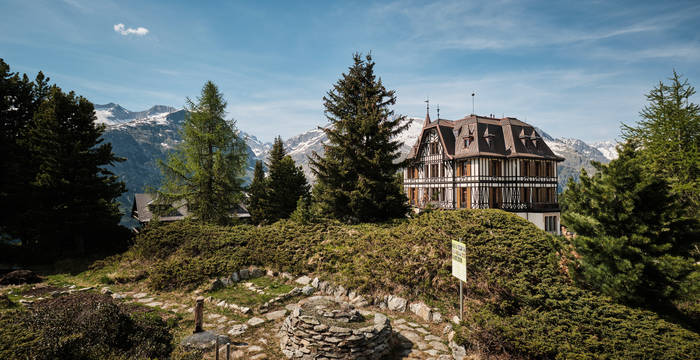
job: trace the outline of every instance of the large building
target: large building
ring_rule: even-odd
[[[560,210],[557,197],[557,163],[565,159],[554,154],[532,126],[515,118],[506,117],[501,119],[471,115],[459,120],[431,119],[427,114],[420,134],[407,159],[403,186],[412,207],[420,209],[429,206],[446,209],[479,209],[492,208],[510,211],[532,222],[540,228],[551,233],[560,234]]]

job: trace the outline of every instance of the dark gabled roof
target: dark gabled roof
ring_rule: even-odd
[[[424,124],[424,128],[408,156],[409,160],[416,157],[425,132],[433,128],[439,129],[438,133],[445,152],[448,158],[462,158],[483,156],[512,158],[513,157],[563,161],[565,158],[555,155],[532,126],[517,119],[508,117],[501,119],[471,115],[462,119],[453,121],[440,119],[433,122]],[[469,139],[468,146],[465,146],[465,139]]]
[[[154,198],[153,194],[143,193],[134,194],[134,202],[132,206],[132,211],[131,216],[142,223],[150,222],[153,219],[154,215],[151,210],[150,206],[154,204]],[[159,217],[159,221],[168,222],[183,220],[191,214],[188,211],[186,202],[183,200],[171,204],[172,207],[167,215]],[[243,204],[239,204],[237,208],[233,211],[231,215],[240,218],[247,218],[251,216]]]

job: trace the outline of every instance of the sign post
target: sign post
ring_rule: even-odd
[[[462,282],[466,282],[466,248],[464,243],[458,241],[452,240],[452,275],[459,279],[460,313],[460,320],[463,320],[463,286]]]

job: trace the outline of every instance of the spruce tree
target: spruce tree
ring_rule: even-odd
[[[665,179],[657,174],[645,171],[643,157],[636,142],[629,141],[619,147],[619,158],[606,165],[594,163],[597,173],[590,178],[583,170],[579,183],[570,181],[561,199],[566,210],[562,215],[563,223],[576,233],[574,243],[577,254],[579,281],[608,295],[619,300],[639,304],[656,305],[700,290],[697,280],[699,275],[694,259],[688,254],[694,242],[700,237],[698,219],[688,215],[685,208],[678,206],[676,194],[672,193]]]
[[[196,103],[187,98],[188,113],[182,132],[183,141],[174,152],[170,153],[166,162],[159,162],[165,178],[162,188],[158,191],[158,202],[165,205],[180,201],[186,201],[190,213],[201,222],[225,224],[231,221],[230,213],[242,199],[242,177],[244,173],[247,155],[244,141],[237,134],[234,122],[224,120],[226,103],[215,84],[209,80],[203,87]]]
[[[267,183],[268,190],[267,199],[265,207],[265,218],[267,222],[271,223],[284,218],[288,218],[292,212],[296,209],[297,202],[301,196],[305,198],[309,196],[309,186],[301,167],[297,167],[295,163],[291,157],[287,155],[281,137],[278,136],[275,140],[268,159],[269,176]]]
[[[251,183],[248,187],[248,210],[251,216],[251,221],[257,225],[265,220],[265,210],[267,186],[263,167],[263,163],[261,160],[257,160],[255,165],[253,179]]]
[[[374,64],[371,55],[364,56],[356,53],[353,57],[354,64],[341,77],[324,98],[325,115],[332,125],[327,128],[320,128],[327,134],[329,142],[324,145],[325,154],[321,156],[314,152],[309,160],[317,181],[312,193],[322,213],[344,221],[357,222],[380,221],[404,216],[408,209],[405,196],[394,180],[394,176],[403,166],[398,160],[400,156],[400,142],[392,139],[407,128],[409,124],[402,124],[404,116],[395,116],[390,107],[396,103],[395,91],[386,89],[374,73]]]
[[[36,234],[31,240],[38,240],[38,250],[52,254],[79,253],[113,248],[112,234],[120,232],[119,222],[121,216],[116,199],[126,190],[124,184],[107,168],[124,159],[115,156],[110,143],[101,143],[105,125],[96,125],[93,105],[87,100],[71,92],[67,94],[55,85],[48,90],[46,98],[37,109],[26,139],[32,161],[36,165],[34,177],[30,185],[32,206],[25,215],[34,220]]]
[[[679,199],[690,206],[692,211],[697,215],[700,208],[700,105],[690,102],[690,98],[695,94],[695,89],[674,70],[669,83],[659,82],[658,86],[651,90],[646,97],[649,102],[640,113],[641,119],[634,125],[623,125],[623,139],[639,142],[641,158],[646,169],[665,178],[670,184],[674,192],[680,195]]]

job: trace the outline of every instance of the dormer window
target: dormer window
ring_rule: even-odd
[[[468,148],[473,140],[473,137],[471,136],[467,137],[464,137],[463,140],[464,148]]]

